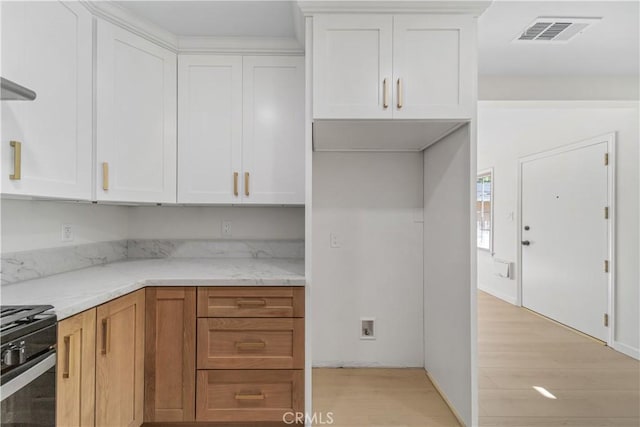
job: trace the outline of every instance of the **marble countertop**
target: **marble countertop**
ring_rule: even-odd
[[[21,305],[46,304],[53,305],[59,320],[70,316],[146,286],[277,286],[305,286],[304,259],[209,259],[151,259],[122,261],[2,286],[0,298],[3,305]]]

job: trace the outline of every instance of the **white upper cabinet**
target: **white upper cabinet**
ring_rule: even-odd
[[[305,204],[304,95],[305,89],[304,58],[292,56],[248,56],[180,55],[179,60],[179,102],[178,202],[202,204]]]
[[[428,15],[344,15],[320,14],[313,17],[314,105],[314,119],[469,119],[473,110],[472,84],[473,80],[473,33],[475,26],[473,18],[468,16]]]
[[[320,119],[329,118],[392,118],[391,98],[392,80],[392,17],[387,15],[318,15],[313,17],[313,62],[314,66],[313,81],[314,118]]]
[[[243,66],[243,199],[244,203],[263,204],[305,204],[305,176],[304,172],[305,158],[304,132],[305,126],[305,105],[304,100],[305,84],[304,57],[245,56]]]
[[[242,147],[242,56],[233,56],[180,55],[178,61],[178,203],[217,203],[224,204],[239,203],[242,199],[241,189]]]
[[[393,44],[394,118],[407,119],[433,118],[438,119],[461,118],[470,118],[472,111],[472,60],[473,56],[472,45],[473,18],[465,16],[409,15],[394,16],[393,29]]]
[[[97,94],[96,199],[102,201],[167,203],[176,202],[176,85],[176,54],[116,26],[100,21],[97,30]]]
[[[84,7],[76,2],[21,2],[2,2],[1,40],[2,76],[35,91],[37,96],[34,101],[2,101],[1,149],[2,163],[2,194],[82,200],[91,200],[92,152],[92,17]]]

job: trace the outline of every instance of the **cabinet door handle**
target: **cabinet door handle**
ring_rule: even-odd
[[[101,323],[102,329],[102,337],[101,354],[105,355],[108,353],[109,349],[109,318],[104,318],[106,319],[102,319]]]
[[[402,86],[402,82],[400,78],[398,78],[397,83],[397,108],[400,109],[403,107],[403,97]]]
[[[71,349],[70,351],[71,343],[71,336],[66,336],[63,338],[64,348],[64,362],[62,372],[62,378],[66,379],[70,378],[70,359]]]
[[[248,300],[240,300],[240,299],[236,301],[237,306],[266,306],[266,300],[262,299]]]
[[[234,182],[234,196],[238,197],[238,172],[234,172],[233,176]]]
[[[236,393],[235,396],[235,400],[264,400],[266,396],[262,393],[250,394],[240,393]]]
[[[103,162],[102,165],[102,169],[103,189],[104,191],[108,191],[109,187],[109,166],[108,162]]]
[[[235,343],[235,347],[239,350],[255,350],[262,349],[266,348],[266,343],[263,341],[259,341],[255,342],[237,342]]]
[[[10,180],[21,180],[21,142],[17,141],[10,141],[10,146],[14,148],[14,173],[9,175]]]
[[[250,176],[249,172],[245,172],[245,196],[249,196],[250,195],[249,184]]]
[[[383,80],[383,107],[384,109],[388,108],[388,80],[389,79],[385,78]]]

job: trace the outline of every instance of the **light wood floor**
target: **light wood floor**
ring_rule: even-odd
[[[478,296],[479,405],[480,426],[531,427],[549,426],[600,427],[640,427],[640,363],[596,342],[530,312],[481,292]],[[390,427],[449,427],[458,425],[455,418],[422,369],[313,369],[313,409],[317,412],[333,412],[334,426],[341,427],[383,426]],[[544,398],[533,386],[543,387],[558,399]]]

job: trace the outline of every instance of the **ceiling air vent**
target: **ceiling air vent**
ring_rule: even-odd
[[[532,42],[539,43],[546,42],[565,43],[569,41],[579,34],[582,34],[585,30],[601,20],[601,18],[582,18],[560,17],[538,17],[535,21],[528,26],[514,41],[519,42]]]

